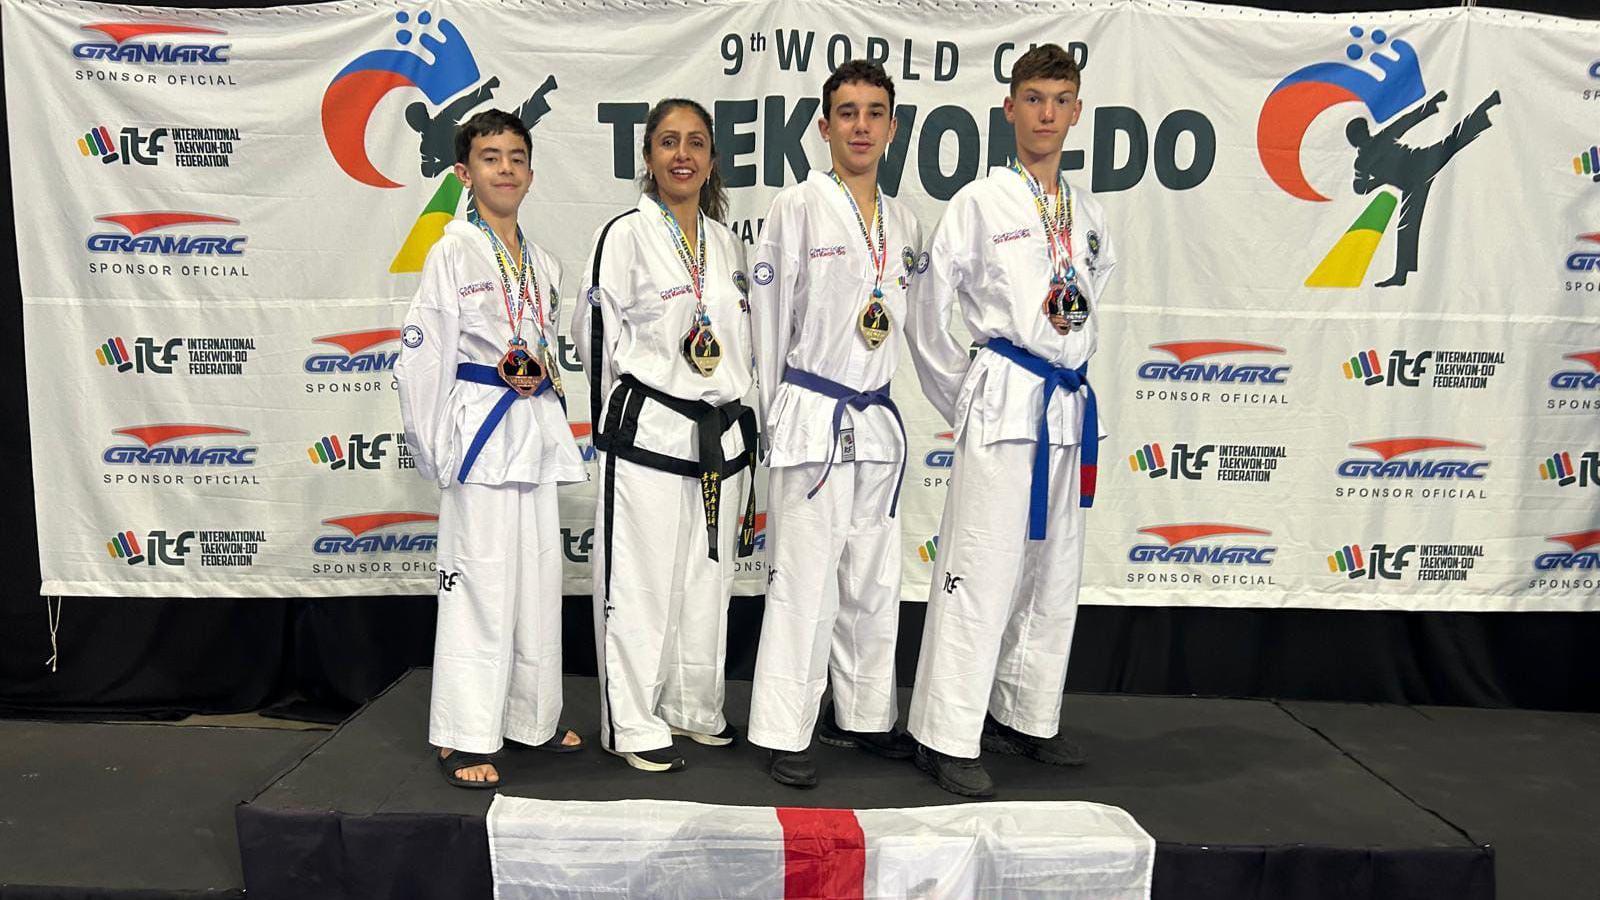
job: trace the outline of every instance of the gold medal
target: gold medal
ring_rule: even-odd
[[[558,396],[564,396],[564,388],[558,366],[547,343],[542,342],[542,355],[545,376],[550,379],[552,388]]]
[[[720,342],[709,325],[703,325],[697,322],[686,334],[683,340],[683,353],[691,368],[704,377],[710,377],[722,360],[723,352]]]
[[[858,329],[869,350],[877,350],[889,336],[892,325],[890,315],[881,298],[881,292],[875,292],[863,309],[858,320]]]

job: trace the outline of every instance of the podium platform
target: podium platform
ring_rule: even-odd
[[[1384,718],[1351,716],[1338,704],[1280,704],[1269,701],[1068,694],[1064,706],[1065,731],[1085,745],[1091,762],[1080,769],[1055,768],[1019,758],[985,755],[1001,800],[1088,800],[1128,810],[1157,841],[1153,896],[1165,900],[1404,898],[1410,900],[1489,900],[1495,896],[1495,852],[1433,806],[1423,804],[1329,735],[1341,730],[1380,744]],[[485,817],[493,792],[453,789],[441,780],[425,740],[430,670],[413,670],[355,715],[302,761],[235,812],[246,890],[253,899],[311,900],[349,896],[490,897],[492,889]],[[597,748],[597,687],[594,678],[570,677],[565,681],[566,721],[592,745],[582,753],[556,756],[510,745],[500,765],[503,794],[554,800],[662,799],[718,804],[861,809],[961,803],[908,763],[817,745],[813,751],[823,783],[804,792],[775,784],[762,771],[763,751],[741,742],[730,748],[705,748],[680,739],[687,770],[662,776],[637,772]],[[726,708],[742,735],[750,685],[730,681]]]

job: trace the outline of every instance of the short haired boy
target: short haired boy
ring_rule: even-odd
[[[957,431],[954,458],[907,729],[919,741],[915,762],[949,792],[978,797],[992,796],[994,784],[979,760],[980,750],[1024,755],[1058,765],[1082,764],[1083,751],[1058,733],[1062,696],[1076,617],[1084,541],[1084,508],[1092,501],[1099,434],[1095,401],[1086,366],[1095,349],[1100,306],[1116,257],[1100,204],[1072,188],[1060,171],[1062,144],[1081,113],[1079,66],[1059,46],[1045,43],[1018,58],[1003,109],[1015,130],[1017,161],[965,186],[952,198],[931,242],[929,271],[916,280],[912,294],[911,349],[923,390]],[[973,357],[947,330],[957,300],[969,332],[981,347]]]
[[[578,735],[556,724],[561,710],[561,551],[556,485],[586,480],[586,470],[566,419],[553,352],[559,268],[552,255],[525,238],[518,223],[518,209],[531,184],[531,139],[527,128],[512,114],[492,109],[472,117],[457,130],[455,174],[471,192],[476,209],[467,220],[451,220],[426,258],[419,286],[404,321],[400,357],[395,368],[407,441],[418,471],[441,487],[438,545],[438,611],[429,734],[446,781],[467,788],[494,788],[500,779],[491,757],[507,739],[558,753],[580,748]]]
[[[808,749],[815,728],[823,742],[899,759],[911,756],[911,742],[895,725],[897,714],[894,662],[901,580],[901,531],[897,507],[906,451],[904,427],[888,392],[906,338],[907,292],[920,253],[920,228],[911,213],[877,188],[878,164],[895,131],[893,83],[878,63],[856,60],[839,67],[823,86],[820,132],[830,149],[832,171],[811,171],[806,180],[779,193],[766,217],[752,270],[751,302],[762,405],[769,442],[769,582],[752,695],[749,740],[769,750],[769,773],[779,783],[808,788],[818,780]],[[818,724],[819,706],[831,672],[833,702]]]

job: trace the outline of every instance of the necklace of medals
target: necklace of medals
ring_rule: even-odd
[[[876,232],[876,243],[852,192],[835,171],[830,171],[829,175],[843,192],[853,212],[873,266],[873,288],[858,318],[858,329],[869,350],[876,350],[889,336],[892,325],[887,308],[883,301],[882,281],[887,259],[887,244],[882,213],[881,190],[874,185],[874,211],[872,225]]]
[[[501,379],[521,396],[530,396],[547,377],[559,395],[563,392],[557,368],[553,363],[547,335],[542,296],[526,241],[519,226],[517,236],[520,253],[519,266],[494,230],[482,217],[474,217],[474,222],[490,240],[501,282],[503,300],[511,335],[508,346],[497,367]],[[528,305],[534,307],[538,329],[538,357],[529,353],[527,342],[520,334]],[[516,293],[512,287],[512,271],[516,271]]]
[[[660,199],[656,198],[659,209],[674,238],[674,249],[680,262],[688,272],[695,299],[692,324],[682,341],[682,351],[691,368],[703,377],[710,377],[720,363],[723,355],[721,344],[712,328],[712,324],[704,299],[704,286],[706,269],[707,239],[703,212],[697,211],[697,254],[691,250],[685,233],[672,212]]]
[[[1058,194],[1056,206],[1052,212],[1045,192],[1038,180],[1020,164],[1020,160],[1013,160],[1009,167],[1024,179],[1032,195],[1046,240],[1051,264],[1051,279],[1041,311],[1060,335],[1082,327],[1089,315],[1088,303],[1079,286],[1075,267],[1072,262],[1072,240],[1073,208],[1070,189],[1064,178],[1058,174]]]

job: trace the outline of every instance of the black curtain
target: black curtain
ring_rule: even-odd
[[[54,210],[17,210],[7,201],[0,264],[0,482],[0,546],[7,551],[9,576],[0,590],[0,711],[26,715],[180,715],[190,712],[234,712],[293,702],[304,715],[338,714],[362,702],[410,666],[429,663],[435,619],[431,597],[284,600],[62,598],[54,648],[48,603],[40,595],[15,228]],[[1577,613],[1431,613],[1171,608],[1084,607],[1075,642],[1069,690],[1517,707],[1600,711],[1600,616]],[[595,661],[587,598],[567,598],[564,641],[568,671],[592,674]],[[730,626],[729,673],[748,678],[752,670],[761,603],[736,599]],[[1418,0],[1359,2],[1285,0],[1241,4],[1296,11],[1355,12],[1438,6]],[[1575,0],[1503,0],[1492,7],[1600,19],[1600,4]],[[905,605],[899,651],[901,680],[909,684],[921,635],[922,606]],[[52,160],[13,160],[5,193],[15,179],[60,177]],[[162,6],[272,6],[278,3],[163,0]]]

